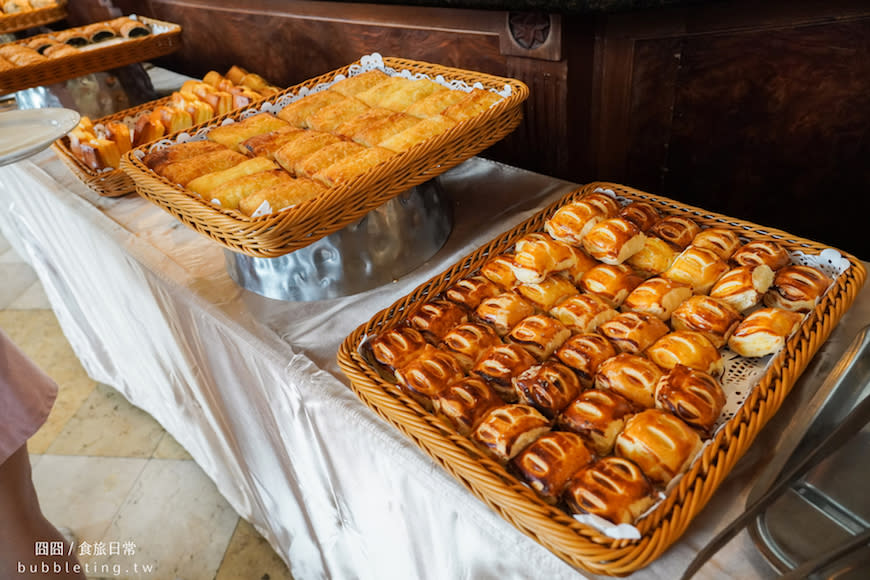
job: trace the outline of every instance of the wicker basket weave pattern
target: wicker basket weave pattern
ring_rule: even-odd
[[[54,150],[65,165],[75,173],[77,177],[92,189],[102,196],[109,197],[117,197],[135,192],[135,185],[132,179],[120,169],[98,171],[91,168],[74,155],[69,146],[69,136],[64,136],[53,143]],[[148,112],[160,106],[170,103],[170,97],[165,97],[101,118],[93,123],[98,124],[104,124],[115,121],[121,122],[128,118],[134,119],[142,113]]]
[[[158,26],[166,31],[118,42],[106,42],[105,46],[95,46],[86,50],[80,50],[78,54],[47,60],[24,66],[15,67],[7,71],[0,71],[0,92],[14,92],[29,88],[57,83],[91,73],[104,71],[170,54],[181,46],[181,26],[140,16],[141,21],[152,26]],[[25,39],[16,43],[24,44],[29,41]]]
[[[64,19],[67,15],[67,1],[61,0],[55,5],[42,8],[9,14],[0,14],[0,34],[10,33],[40,26]]]
[[[666,212],[686,215],[702,225],[738,228],[740,235],[754,239],[772,239],[789,249],[815,254],[828,247],[778,231],[737,220],[611,183],[592,183],[577,190],[464,259],[382,311],[347,337],[338,352],[338,361],[358,397],[383,418],[397,428],[503,518],[573,566],[597,574],[625,576],[651,563],[679,538],[752,443],[763,426],[777,411],[793,385],[855,298],[867,274],[859,260],[843,252],[851,266],[834,280],[833,286],[773,361],[737,414],[721,427],[696,461],[662,502],[635,525],[642,536],[639,540],[616,540],[580,523],[561,510],[545,503],[536,493],[483,454],[469,439],[458,435],[393,384],[384,380],[361,351],[367,338],[403,321],[413,305],[435,296],[482,265],[488,256],[504,251],[526,233],[542,230],[545,219],[557,208],[601,186],[631,200],[644,199]]]
[[[277,257],[303,247],[358,220],[367,213],[402,192],[444,172],[492,145],[514,129],[522,119],[521,103],[528,97],[528,88],[520,81],[408,60],[384,57],[384,63],[391,68],[462,81],[471,85],[478,83],[487,88],[502,89],[509,84],[512,93],[483,113],[456,125],[447,131],[395,156],[344,185],[332,188],[316,198],[275,214],[252,218],[235,211],[222,209],[188,193],[183,189],[150,171],[140,160],[141,147],[128,152],[122,159],[122,169],[132,177],[139,194],[169,212],[186,225],[232,250],[256,257]],[[329,82],[339,75],[347,75],[350,65],[290,88],[267,99],[274,103],[291,94]],[[244,111],[228,114],[186,131],[190,135],[206,127],[220,125],[226,118],[238,119],[244,116]]]

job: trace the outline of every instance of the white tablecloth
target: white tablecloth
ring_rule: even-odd
[[[348,298],[304,303],[275,301],[241,289],[227,276],[222,247],[182,226],[169,215],[135,195],[114,199],[100,198],[83,185],[48,151],[26,161],[0,169],[0,229],[37,271],[65,334],[91,377],[116,387],[133,403],[154,416],[191,454],[241,516],[251,521],[288,562],[295,578],[436,579],[579,578],[583,576],[499,517],[354,396],[334,359],[341,341],[375,312],[571,189],[572,184],[479,159],[469,161],[440,178],[455,208],[456,224],[447,245],[430,261],[393,284]],[[677,578],[700,545],[741,510],[753,478],[770,453],[775,439],[766,430],[679,543],[634,578]],[[870,296],[865,288],[860,301],[824,347],[773,424],[781,423],[828,371],[859,328],[870,322]],[[766,578],[775,576],[744,532],[717,555],[698,578]]]

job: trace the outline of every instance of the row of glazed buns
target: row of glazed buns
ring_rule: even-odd
[[[391,76],[380,70],[372,70],[337,81],[325,90],[309,94],[290,103],[275,114],[263,112],[210,129],[205,140],[180,143],[153,150],[142,160],[151,170],[195,195],[224,209],[237,210],[248,216],[268,215],[311,199],[330,188],[345,184],[368,170],[482,112],[500,100],[500,95],[477,88],[469,92],[449,88],[430,80]]]
[[[57,0],[3,0],[0,4],[0,15],[5,14],[17,14],[50,7],[57,5]]]
[[[614,198],[596,191],[560,208],[546,221],[545,231],[523,235],[508,251],[491,257],[477,270],[410,312],[405,319],[366,342],[365,348],[402,390],[533,488],[544,500],[574,513],[591,513],[615,523],[630,523],[651,506],[672,479],[685,471],[719,421],[727,398],[721,380],[724,345],[744,356],[763,356],[779,349],[832,282],[825,274],[808,266],[792,265],[787,251],[774,241],[742,241],[731,228],[705,228],[683,215],[661,215],[653,205],[639,201],[620,206]]]
[[[7,43],[0,46],[0,71],[11,70],[17,67],[33,65],[64,57],[78,55],[81,47],[115,38],[137,38],[150,35],[152,31],[146,23],[125,16],[115,19],[57,32],[47,33],[31,37],[25,42]]]
[[[216,116],[225,114],[278,92],[278,88],[271,85],[260,76],[234,65],[224,76],[214,70],[206,74],[201,81],[194,80],[186,81],[179,90],[172,93],[167,103],[153,108],[138,115],[131,126],[121,121],[92,122],[90,118],[84,116],[68,137],[70,151],[87,166],[94,170],[117,169],[120,164],[120,157],[130,149],[159,139],[164,136],[207,121]]]

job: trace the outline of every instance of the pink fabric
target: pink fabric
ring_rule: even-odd
[[[28,440],[40,427],[45,421],[53,405],[57,395],[57,384],[35,365],[8,337],[0,328],[0,465],[4,462]]]

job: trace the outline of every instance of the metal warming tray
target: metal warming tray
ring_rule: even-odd
[[[795,482],[749,526],[750,534],[761,553],[780,574],[792,571],[803,563],[827,554],[870,528],[870,496],[866,488],[870,475],[870,462],[866,456],[870,446],[870,423],[845,444]],[[861,401],[870,394],[870,325],[859,332],[843,356],[805,408],[793,419],[776,451],[774,462],[755,486],[747,499],[747,506],[767,490],[778,475],[785,472],[817,444]],[[870,547],[864,545],[819,570],[819,578],[864,579],[870,577]]]
[[[352,295],[387,284],[416,268],[434,255],[448,239],[453,227],[452,207],[436,177],[393,198],[371,211],[358,221],[293,252],[273,258],[260,258],[224,249],[227,270],[231,278],[242,287],[269,298],[292,301],[322,300]]]

